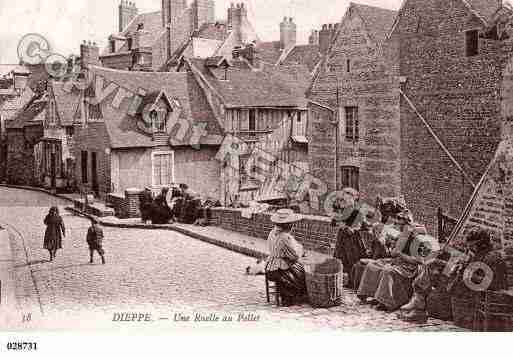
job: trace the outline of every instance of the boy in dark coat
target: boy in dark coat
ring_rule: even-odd
[[[94,251],[97,251],[101,258],[102,264],[106,263],[104,255],[105,253],[102,244],[104,236],[103,231],[99,225],[97,219],[91,219],[91,226],[88,230],[87,235],[87,243],[89,247],[90,255],[90,263],[93,264],[93,259]]]

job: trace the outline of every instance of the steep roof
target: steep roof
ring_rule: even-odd
[[[484,20],[488,22],[497,11],[500,7],[499,0],[465,0],[471,8],[481,16],[482,16]]]
[[[289,66],[290,65],[306,65],[310,72],[314,70],[314,69],[321,59],[321,55],[319,51],[319,45],[297,45],[287,54],[285,58],[281,63],[281,65]]]
[[[224,41],[228,35],[228,31],[226,25],[218,22],[216,23],[207,23],[203,24],[194,36],[195,37],[206,39]]]
[[[69,91],[65,91],[64,83],[56,81],[51,81],[51,85],[52,91],[54,95],[56,106],[57,113],[58,113],[61,125],[72,125],[74,117],[77,111],[80,99],[80,94],[79,90],[74,87]]]
[[[90,67],[95,78],[102,77],[104,81],[104,88],[110,82],[123,87],[126,90],[136,94],[141,87],[149,96],[153,93],[163,91],[171,98],[178,100],[183,110],[183,116],[191,126],[206,123],[207,135],[202,137],[200,144],[219,144],[222,140],[222,130],[204,95],[192,74],[172,72],[135,72],[114,70],[98,67]],[[123,101],[118,110],[111,105],[113,94],[100,103],[105,126],[112,148],[153,147],[154,143],[150,137],[137,128],[137,120],[128,114],[131,99]],[[187,145],[174,140],[173,145]]]
[[[369,33],[378,44],[383,42],[391,29],[397,16],[398,12],[393,10],[356,3],[351,3],[349,8],[357,12],[364,22]]]
[[[271,41],[269,42],[261,42],[257,44],[256,49],[258,55],[261,60],[268,63],[275,65],[281,57],[283,50],[281,49],[281,45],[280,41]]]
[[[122,36],[126,36],[130,33],[136,32],[138,28],[139,24],[143,24],[142,35],[140,38],[140,47],[152,47],[160,37],[164,29],[162,26],[162,17],[160,11],[138,14],[119,35]],[[115,53],[128,51],[128,46],[126,41],[123,46],[115,52]],[[110,54],[110,50],[108,46],[103,51],[102,55]]]
[[[0,104],[0,109],[4,118],[8,121],[20,110],[23,108],[31,101],[35,94],[28,86],[23,92],[21,96],[13,95],[6,96]]]
[[[227,71],[227,76],[228,80],[224,80],[217,77],[214,71],[206,66],[204,59],[191,59],[187,61],[199,72],[214,90],[223,98],[225,106],[229,108],[244,107],[306,107],[306,100],[304,86],[298,85],[297,78],[292,77],[293,71],[289,73],[277,67],[264,71],[257,71],[237,66],[230,67]]]
[[[22,110],[18,111],[14,118],[6,123],[6,129],[21,129],[26,126],[35,125],[42,123],[40,116],[47,107],[48,102],[45,95],[39,95],[33,97],[29,104]]]

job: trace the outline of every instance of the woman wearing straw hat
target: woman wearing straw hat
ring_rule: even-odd
[[[280,289],[280,293],[283,306],[290,306],[304,298],[306,294],[306,288],[304,266],[298,261],[304,254],[303,246],[291,235],[291,231],[295,223],[301,221],[302,217],[289,209],[283,209],[278,211],[271,217],[271,221],[275,224],[275,228],[271,232],[268,237],[270,255],[267,261],[266,270],[269,280],[277,283]]]

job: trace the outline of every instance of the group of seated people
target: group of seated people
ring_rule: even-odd
[[[166,224],[176,222],[188,224],[194,224],[203,226],[207,226],[211,217],[211,208],[220,206],[220,202],[216,199],[208,198],[203,199],[198,195],[190,190],[186,184],[181,184],[178,186],[174,186],[162,188],[161,193],[154,198],[151,189],[147,188],[141,196],[140,207],[141,217],[144,224],[149,221],[153,224]]]
[[[427,321],[426,299],[436,284],[440,281],[442,274],[448,278],[447,291],[455,295],[472,295],[474,289],[466,283],[463,274],[468,266],[476,262],[484,263],[490,268],[492,275],[484,290],[501,290],[507,288],[506,265],[499,252],[495,251],[490,233],[486,230],[476,229],[470,232],[466,239],[467,251],[461,260],[454,261],[441,249],[437,240],[428,235],[425,227],[415,223],[403,200],[396,198],[380,199],[377,208],[378,213],[368,212],[363,214],[358,202],[358,191],[348,188],[343,190],[343,195],[334,205],[335,214],[331,225],[339,227],[334,257],[340,259],[348,278],[347,286],[355,290],[359,299],[364,303],[376,305],[376,309],[387,311],[401,310],[401,318],[407,321]],[[277,225],[270,234],[268,239],[270,252],[266,269],[269,279],[279,284],[284,305],[291,305],[302,299],[306,293],[304,270],[300,260],[304,253],[302,246],[291,235],[292,225],[302,219],[291,210],[280,210],[270,219]],[[470,280],[474,283],[481,283],[486,275],[491,276],[482,270],[476,270]]]

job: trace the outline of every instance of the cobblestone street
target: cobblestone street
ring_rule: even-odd
[[[64,208],[65,202],[43,194],[24,190],[0,188],[0,222],[11,231],[11,247],[15,262],[16,291],[19,307],[19,324],[14,329],[102,329],[121,328],[143,330],[215,328],[239,329],[243,326],[250,329],[307,330],[329,329],[352,330],[386,330],[433,331],[458,330],[450,324],[431,320],[428,324],[420,327],[398,321],[395,315],[375,311],[372,307],[359,305],[353,294],[348,292],[343,306],[330,309],[314,309],[308,306],[279,308],[266,303],[263,277],[245,276],[245,269],[254,259],[199,241],[171,231],[104,228],[107,265],[101,265],[98,256],[94,265],[90,265],[85,235],[89,221],[66,212]],[[44,229],[43,219],[51,205],[59,205],[66,227],[66,237],[63,242],[63,250],[58,252],[56,261],[47,263],[48,253],[42,248]],[[115,312],[142,312],[150,314],[152,321],[138,323],[112,322]],[[205,317],[213,312],[221,318],[225,314],[232,314],[233,322],[224,323],[194,322],[194,315],[199,314]],[[191,317],[191,322],[174,321],[179,314]],[[242,323],[238,321],[240,313],[246,313],[246,319],[256,319]],[[29,321],[22,320],[30,313]]]

